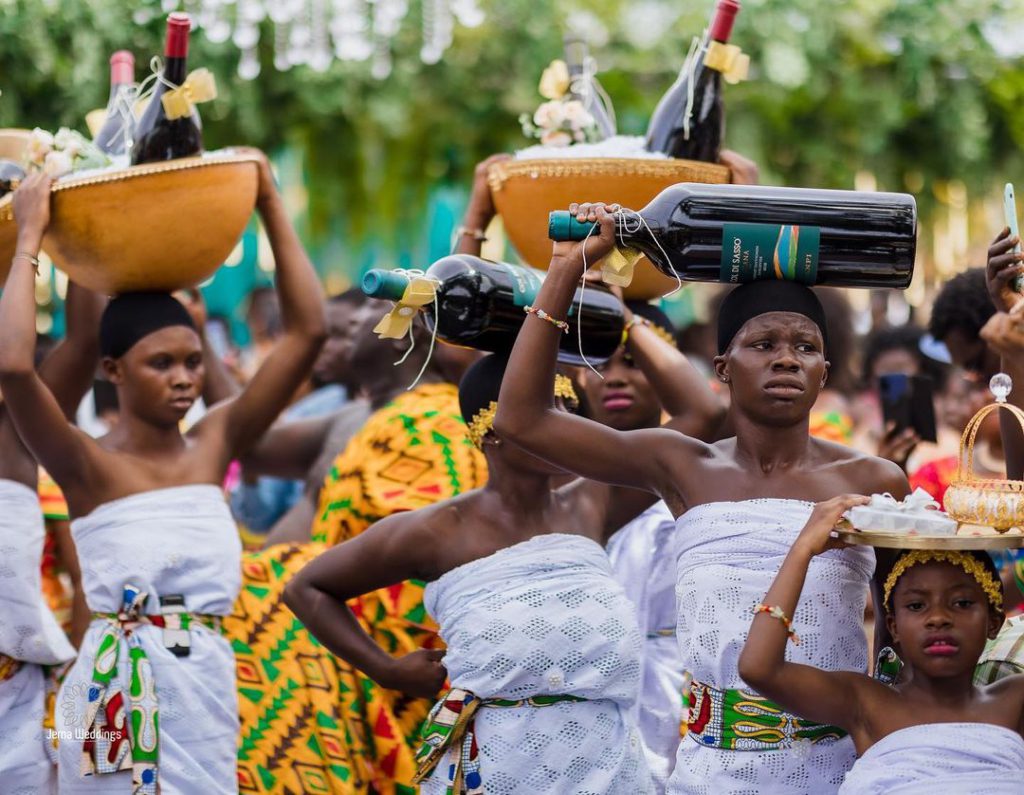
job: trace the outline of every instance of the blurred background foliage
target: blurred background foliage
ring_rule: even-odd
[[[682,64],[692,36],[700,31],[712,6],[711,0],[607,0],[598,7],[537,0],[481,0],[487,21],[473,29],[456,27],[453,44],[438,65],[419,62],[421,2],[411,0],[409,14],[394,42],[394,69],[385,80],[374,79],[366,63],[334,61],[323,74],[302,66],[278,72],[272,63],[270,22],[261,43],[261,74],[251,82],[237,77],[238,51],[230,41],[215,45],[194,33],[190,66],[207,65],[219,78],[220,98],[201,107],[207,149],[243,142],[285,154],[303,188],[292,197],[300,207],[304,235],[324,273],[350,278],[373,263],[424,267],[457,217],[476,162],[492,152],[527,146],[515,119],[539,103],[536,85],[542,68],[561,53],[561,36],[571,27],[589,39],[624,133],[643,133],[650,112]],[[734,38],[752,57],[751,80],[727,90],[728,145],[758,160],[767,183],[839,188],[866,187],[914,192],[921,204],[923,249],[942,273],[956,267],[992,234],[992,190],[1020,173],[1024,129],[1016,122],[1024,93],[1024,0],[745,0]],[[154,0],[0,0],[0,127],[84,127],[84,114],[106,103],[109,53],[121,47],[134,51],[140,80],[162,43],[164,9]]]

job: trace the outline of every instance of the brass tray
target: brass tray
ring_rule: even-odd
[[[903,533],[873,532],[863,532],[849,529],[837,528],[834,532],[839,540],[851,544],[893,549],[975,550],[990,550],[1011,549],[1024,547],[1024,534],[1014,534],[1006,533],[982,535],[950,535],[942,536],[910,535]]]

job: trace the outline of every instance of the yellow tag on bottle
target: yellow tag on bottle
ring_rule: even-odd
[[[734,84],[746,79],[749,71],[749,56],[743,53],[739,46],[713,41],[709,44],[705,59],[705,66],[714,70],[721,72],[728,83]]]
[[[642,257],[642,253],[634,249],[626,247],[624,248],[616,247],[603,259],[601,267],[602,281],[611,285],[623,287],[628,287],[632,281],[636,262]]]
[[[414,277],[410,281],[402,297],[388,314],[383,317],[373,330],[380,339],[400,339],[406,336],[416,315],[420,308],[434,301],[436,290],[436,283],[431,279],[420,277]]]
[[[165,93],[161,98],[164,110],[168,119],[184,118],[192,113],[192,105],[212,100],[217,97],[216,83],[213,75],[207,68],[199,68],[190,73],[182,85]]]

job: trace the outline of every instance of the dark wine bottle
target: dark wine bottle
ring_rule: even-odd
[[[659,102],[650,121],[647,133],[646,147],[649,151],[662,152],[670,157],[718,163],[719,152],[724,134],[724,114],[722,100],[722,73],[704,63],[708,48],[713,42],[728,43],[736,16],[740,8],[740,0],[718,0],[708,28],[703,35],[700,46],[691,53],[675,82]]]
[[[21,182],[27,176],[25,170],[17,163],[11,160],[0,158],[0,197],[15,190]]]
[[[134,106],[136,98],[136,87],[134,77],[134,56],[130,51],[120,50],[112,54],[110,59],[111,75],[111,85],[104,123],[94,140],[99,149],[110,155],[122,155],[131,150],[135,132]]]
[[[579,101],[595,120],[601,140],[616,135],[616,126],[595,83],[595,68],[590,58],[587,42],[576,36],[566,36],[564,43],[565,56],[570,78],[569,91],[571,98]]]
[[[178,87],[185,81],[189,36],[191,21],[187,14],[175,12],[168,16],[164,66],[161,79],[157,81],[155,89],[137,124],[131,160],[133,164],[162,161],[200,154],[203,150],[200,119],[194,105],[189,115],[174,119],[168,119],[162,101],[164,94],[173,87]]]
[[[917,209],[914,198],[907,194],[735,185],[679,184],[666,189],[637,214],[625,211],[615,219],[624,246],[640,250],[666,275],[684,280],[735,283],[775,278],[828,286],[906,288],[912,279],[916,248]],[[583,240],[593,225],[579,222],[565,210],[550,213],[549,237],[554,240]]]
[[[438,260],[426,271],[437,283],[437,313],[432,302],[421,308],[431,331],[436,326],[438,338],[451,344],[492,352],[509,352],[526,317],[524,308],[534,302],[543,280],[543,273],[527,267],[489,261],[468,255],[457,254]],[[559,358],[563,363],[578,365],[586,360],[594,364],[606,361],[621,344],[624,325],[623,309],[619,300],[609,292],[599,287],[588,286],[583,294],[582,311],[578,289],[568,316],[569,333],[561,335]],[[367,272],[362,281],[362,289],[368,296],[395,301],[400,300],[409,282],[406,276],[390,271],[375,269]],[[582,358],[579,332],[582,331]]]

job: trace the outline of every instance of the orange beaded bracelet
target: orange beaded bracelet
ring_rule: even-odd
[[[800,645],[800,640],[796,632],[792,628],[792,623],[779,606],[771,606],[762,603],[755,606],[753,609],[753,614],[765,613],[774,618],[782,622],[786,629],[788,637],[793,641],[794,645]]]
[[[567,321],[554,318],[542,309],[529,305],[524,307],[525,314],[533,315],[542,320],[549,322],[564,333],[568,333],[569,329],[569,325]]]

